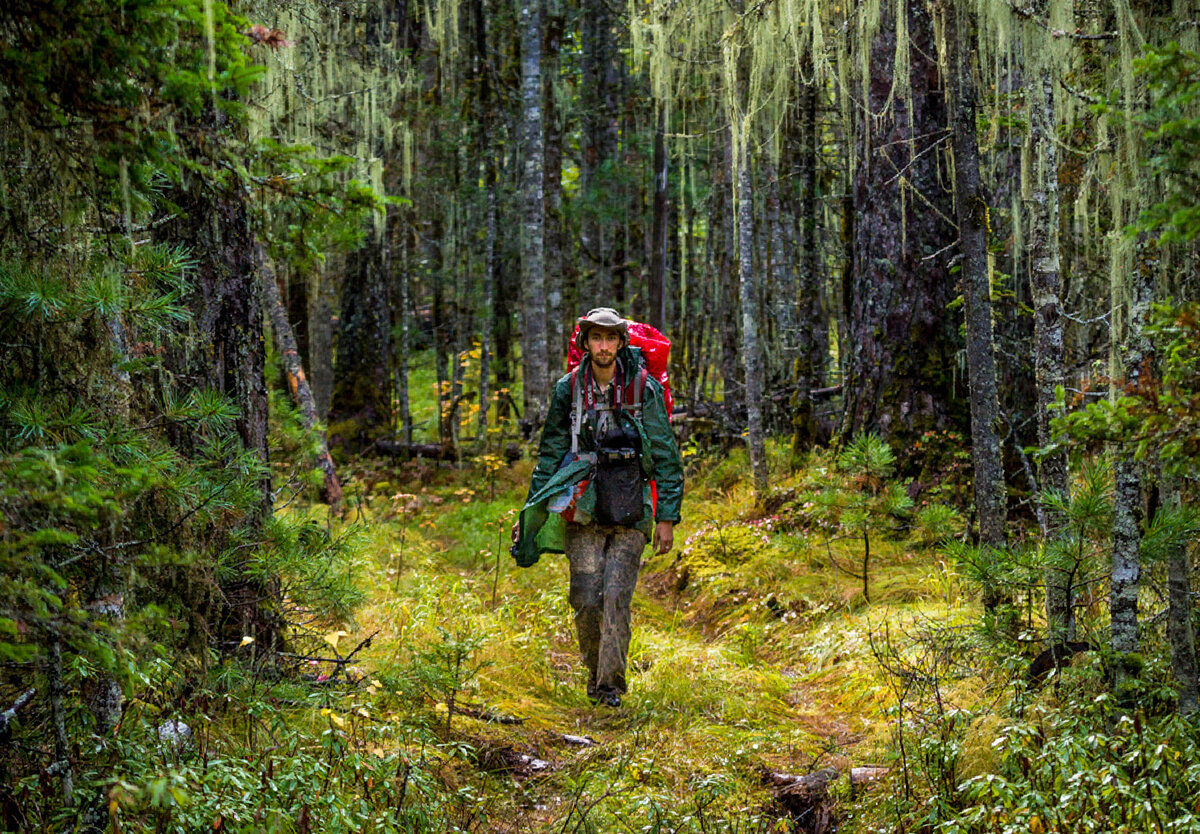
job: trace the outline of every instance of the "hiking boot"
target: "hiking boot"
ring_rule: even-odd
[[[600,705],[611,708],[619,708],[621,705],[621,696],[617,693],[612,691],[600,693],[595,701]]]

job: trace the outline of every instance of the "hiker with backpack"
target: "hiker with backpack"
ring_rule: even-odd
[[[667,553],[673,545],[673,527],[680,519],[683,484],[682,462],[669,419],[669,394],[663,385],[669,343],[653,328],[629,322],[610,308],[597,308],[580,318],[572,347],[583,353],[578,365],[556,383],[542,435],[528,498],[514,529],[513,555],[520,567],[532,566],[543,552],[564,552],[570,563],[570,602],[574,611],[579,646],[588,672],[587,696],[595,703],[617,708],[626,689],[625,671],[630,634],[630,608],[644,547],[651,541],[657,554]],[[656,361],[658,373],[650,373],[642,347]],[[642,346],[631,344],[631,332],[636,333]]]

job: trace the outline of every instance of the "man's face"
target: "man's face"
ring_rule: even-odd
[[[607,367],[613,364],[617,352],[622,344],[622,337],[619,331],[598,327],[593,327],[588,331],[586,341],[592,364],[602,367]]]

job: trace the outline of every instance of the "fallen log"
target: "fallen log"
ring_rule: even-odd
[[[807,834],[833,834],[837,829],[837,816],[835,803],[829,792],[829,786],[837,779],[839,772],[833,768],[825,768],[808,774],[796,775],[776,772],[764,769],[762,773],[763,781],[771,787],[775,802],[793,824],[792,831]]]

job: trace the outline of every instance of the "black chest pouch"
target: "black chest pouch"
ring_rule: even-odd
[[[637,430],[618,418],[616,424],[598,442],[596,471],[594,481],[596,492],[595,519],[600,524],[630,527],[637,525],[644,519],[643,488],[644,481],[640,463],[641,441]]]

